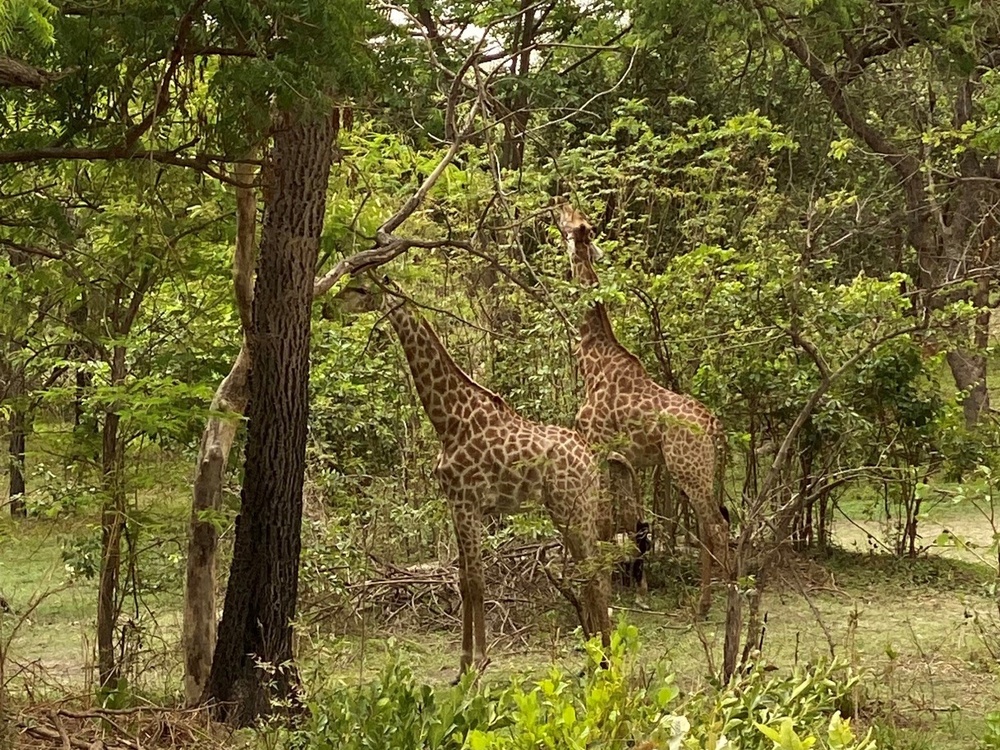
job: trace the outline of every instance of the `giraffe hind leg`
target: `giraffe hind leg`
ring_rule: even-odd
[[[605,650],[610,646],[611,625],[608,610],[610,599],[610,575],[598,565],[595,555],[598,535],[595,521],[587,524],[587,513],[581,513],[575,502],[561,503],[547,495],[546,502],[554,523],[561,533],[566,547],[572,559],[570,569],[574,572],[580,567],[586,577],[580,598],[566,582],[571,576],[564,575],[561,582],[555,584],[576,609],[586,639],[600,633]]]
[[[676,472],[676,482],[687,498],[694,512],[697,524],[700,560],[700,590],[697,610],[699,616],[703,617],[707,615],[712,603],[711,583],[713,574],[716,568],[724,569],[725,565],[727,524],[713,497],[713,487],[696,477],[687,475],[683,472]]]
[[[646,521],[639,486],[634,468],[625,457],[615,451],[608,455],[608,467],[611,486],[619,522],[624,530],[634,534],[633,541],[635,546],[628,569],[630,583],[635,586],[639,597],[644,597],[649,593],[645,570],[645,555],[651,547],[650,524]]]

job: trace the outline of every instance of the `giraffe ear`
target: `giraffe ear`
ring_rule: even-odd
[[[597,247],[597,245],[591,242],[590,246],[591,252],[591,260],[594,261],[600,260],[603,256],[603,252]]]

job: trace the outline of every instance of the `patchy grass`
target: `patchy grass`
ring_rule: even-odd
[[[0,520],[0,592],[11,611],[0,613],[0,645],[5,649],[5,677],[11,690],[30,689],[37,695],[75,692],[90,686],[95,660],[95,629],[100,548],[100,497],[92,470],[82,466],[53,472],[49,467],[64,448],[65,430],[41,427],[27,447],[29,519],[13,522],[5,512]],[[121,604],[121,621],[131,659],[129,671],[162,694],[175,693],[179,684],[179,646],[187,516],[190,512],[188,477],[191,461],[164,454],[153,446],[141,450],[142,459],[128,477],[132,535],[136,565],[123,564],[123,577],[134,569],[141,597],[129,595]]]
[[[936,549],[914,561],[869,554],[866,534],[879,534],[878,521],[865,518],[859,505],[847,504],[853,524],[838,516],[833,530],[840,548],[824,559],[803,560],[772,582],[764,603],[768,618],[764,649],[767,659],[781,670],[835,653],[869,672],[860,716],[879,721],[883,748],[975,748],[983,727],[983,717],[1000,699],[997,664],[989,649],[1000,644],[996,604],[986,591],[996,572],[962,550]],[[68,579],[62,548],[71,549],[70,562],[97,539],[97,508],[92,504],[69,515],[16,523],[0,519],[0,591],[15,610],[0,621],[4,640],[21,623],[8,655],[7,674],[14,684],[53,685],[49,690],[67,692],[89,687],[96,602],[96,578]],[[137,624],[131,673],[141,678],[136,687],[163,698],[178,695],[180,687],[179,646],[185,527],[189,510],[189,461],[153,454],[136,480],[132,503],[142,524],[136,543],[145,597],[124,604],[123,622]],[[707,653],[717,663],[721,657],[724,613],[721,592],[716,593],[714,610],[706,622],[695,621],[688,606],[698,584],[694,559],[659,559],[650,566],[651,580],[655,585],[648,612],[636,608],[629,592],[619,596],[615,615],[639,625],[646,662],[669,665],[685,690],[703,689],[710,674]],[[299,632],[299,659],[306,686],[316,687],[331,679],[366,680],[383,666],[389,653],[403,653],[421,679],[440,686],[455,677],[461,636],[455,624],[440,630],[389,632],[375,629],[334,638],[304,629]],[[584,662],[571,617],[560,602],[557,613],[525,641],[498,640],[491,648],[492,664],[483,679],[502,684],[516,674],[541,674],[554,665],[575,672]],[[939,528],[948,528],[988,546],[993,530],[969,506],[936,505],[921,522],[924,538],[933,538]],[[32,597],[51,591],[30,613]]]

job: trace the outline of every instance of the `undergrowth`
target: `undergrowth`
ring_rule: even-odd
[[[682,695],[671,674],[660,665],[650,666],[639,661],[638,628],[622,623],[613,634],[609,669],[596,669],[603,655],[597,641],[587,644],[588,668],[582,677],[553,668],[546,677],[529,679],[515,675],[507,685],[484,685],[475,674],[467,674],[458,686],[438,689],[418,682],[411,670],[397,657],[388,662],[377,680],[359,686],[333,681],[307,698],[307,716],[295,729],[275,724],[264,726],[258,738],[270,750],[330,749],[525,750],[536,748],[710,748],[803,750],[812,747],[834,750],[875,750],[872,731],[857,732],[846,717],[858,703],[860,676],[841,660],[823,661],[782,675],[759,664],[721,689]]]

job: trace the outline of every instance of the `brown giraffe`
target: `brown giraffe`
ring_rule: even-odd
[[[635,503],[637,542],[641,549],[646,525],[641,518],[641,503],[635,502],[634,468],[663,463],[691,503],[698,521],[701,552],[701,588],[698,612],[705,615],[711,605],[711,579],[714,560],[725,568],[729,540],[727,510],[716,500],[716,472],[721,469],[721,449],[724,437],[720,421],[697,399],[662,388],[647,373],[637,357],[620,344],[613,331],[604,304],[596,301],[587,311],[580,326],[578,357],[585,386],[585,400],[577,415],[577,427],[594,448],[614,447],[616,454],[609,463],[614,467],[617,458],[622,479],[612,482],[616,505]],[[587,218],[567,203],[561,203],[556,222],[567,243],[574,279],[583,287],[594,287],[600,282],[592,264],[598,255],[592,240],[593,230]]]
[[[600,533],[609,525],[607,503],[602,504],[596,460],[582,436],[568,428],[534,423],[518,415],[501,397],[478,384],[457,365],[431,327],[387,278],[380,281],[353,281],[337,295],[339,308],[349,313],[383,311],[399,337],[421,402],[442,444],[434,472],[449,502],[458,545],[463,622],[461,674],[473,664],[473,645],[480,669],[488,663],[484,611],[484,581],[481,547],[483,516],[517,512],[523,500],[540,495],[579,572],[586,577],[581,601],[566,586],[559,586],[577,609],[586,636],[600,632],[606,648],[610,643],[610,577],[594,558]]]

